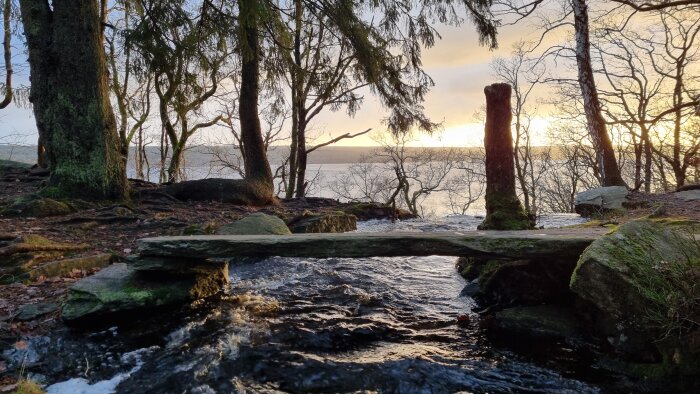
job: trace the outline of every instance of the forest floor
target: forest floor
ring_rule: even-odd
[[[282,200],[274,205],[260,208],[236,206],[214,202],[180,202],[163,193],[154,184],[132,181],[132,201],[127,204],[102,204],[86,203],[73,213],[55,217],[33,218],[22,217],[8,218],[0,217],[0,237],[39,235],[52,241],[74,245],[87,244],[86,249],[71,257],[104,254],[112,255],[115,261],[135,252],[137,239],[146,237],[204,233],[254,212],[262,212],[284,218],[291,218],[302,214],[306,211],[317,213],[339,210],[349,206],[334,200],[317,198]],[[83,277],[91,274],[98,269],[75,269],[58,277],[38,277],[29,282],[0,285],[0,352],[8,348],[25,346],[22,338],[43,334],[62,326],[58,309],[26,321],[19,321],[15,317],[22,306],[34,304],[51,304],[59,307],[71,284]],[[687,201],[673,194],[650,194],[634,193],[631,198],[636,208],[630,210],[623,216],[600,221],[600,225],[612,223],[616,224],[653,214],[669,217],[681,217],[700,220],[700,201]],[[0,208],[23,196],[36,192],[45,180],[45,174],[26,171],[8,176],[0,173]],[[2,378],[6,366],[0,357],[0,392],[15,383],[11,377]]]

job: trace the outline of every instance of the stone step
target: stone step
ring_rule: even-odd
[[[420,233],[364,233],[269,235],[237,235],[233,236],[219,235],[164,237],[146,238],[138,241],[138,251],[143,256],[171,256],[201,258],[223,258],[241,256],[265,257],[269,256],[323,258],[337,257],[342,258],[407,256],[428,256],[432,255],[519,258],[577,258],[593,241],[606,233],[608,229],[552,229],[551,230],[519,231],[430,232]]]

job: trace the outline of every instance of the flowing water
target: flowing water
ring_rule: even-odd
[[[163,320],[139,334],[116,328],[83,336],[72,334],[43,339],[45,343],[33,346],[51,354],[36,357],[47,363],[55,363],[55,374],[46,377],[50,393],[124,393],[336,392],[439,393],[463,392],[490,393],[593,393],[601,391],[594,384],[582,382],[587,378],[556,360],[536,361],[494,347],[479,328],[473,300],[460,294],[466,283],[456,272],[453,257],[402,257],[398,258],[332,259],[305,259],[275,258],[241,261],[231,266],[231,287],[228,297],[195,308],[186,315]],[[415,221],[392,224],[388,222],[369,222],[361,224],[360,231],[434,231],[472,228],[480,220],[461,217],[428,222]],[[549,217],[545,225],[557,225],[579,221],[576,216]]]

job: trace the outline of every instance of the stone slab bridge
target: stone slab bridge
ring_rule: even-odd
[[[551,263],[564,262],[569,268],[593,241],[605,233],[606,229],[554,229],[546,230],[510,232],[483,231],[467,232],[298,234],[294,235],[241,235],[231,236],[219,235],[146,238],[138,241],[138,255],[129,257],[126,263],[113,264],[94,275],[82,279],[73,285],[62,311],[65,322],[94,321],[105,322],[135,311],[178,305],[218,294],[229,282],[229,264],[236,264],[236,257],[266,257],[270,256],[320,258],[350,258],[392,256],[428,256],[432,255],[486,257],[521,259],[539,259]]]
[[[524,231],[475,231],[453,232],[367,233],[355,233],[272,235],[232,235],[181,236],[146,238],[138,241],[138,251],[141,256],[205,259],[214,258],[231,258],[239,256],[264,257],[274,256],[287,257],[328,258],[332,257],[343,258],[409,256],[429,256],[433,255],[508,258],[577,258],[593,241],[606,233],[607,228],[593,229],[555,229]]]

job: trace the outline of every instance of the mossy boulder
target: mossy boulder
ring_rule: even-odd
[[[224,225],[219,228],[215,233],[222,235],[288,235],[292,233],[283,220],[275,216],[269,215],[262,213],[254,213],[230,224]]]
[[[48,278],[53,277],[60,277],[69,275],[75,270],[87,271],[92,270],[105,268],[110,264],[114,256],[106,253],[57,260],[47,262],[34,267],[23,276],[24,279],[33,280],[43,276]]]
[[[90,246],[83,244],[69,244],[54,242],[38,235],[24,235],[9,241],[2,241],[2,245],[0,245],[0,283],[8,283],[31,278],[30,273],[34,270],[60,260],[73,253],[87,249]]]
[[[573,274],[570,285],[573,292],[591,305],[590,315],[599,323],[597,328],[607,336],[610,343],[631,360],[661,362],[670,370],[685,373],[700,373],[700,341],[691,340],[698,337],[700,317],[700,244],[690,230],[645,219],[629,222],[620,226],[613,232],[595,241],[583,253]]]
[[[601,187],[588,190],[577,194],[575,201],[575,212],[585,217],[601,217],[624,213],[625,211],[625,204],[629,203],[628,196],[630,193],[627,187],[623,186],[611,186],[607,187]]]
[[[139,314],[164,308],[173,307],[195,300],[211,296],[219,292],[228,281],[228,269],[214,272],[210,275],[200,275],[193,277],[181,277],[155,278],[139,273],[121,262],[110,266],[91,276],[78,281],[71,287],[67,300],[62,309],[62,318],[69,323],[89,322],[112,323],[125,319],[138,320]]]
[[[353,215],[342,212],[335,212],[320,214],[316,214],[306,211],[301,215],[292,219],[289,223],[289,227],[293,233],[341,233],[357,230],[357,217]]]
[[[23,196],[18,198],[0,212],[0,216],[13,217],[35,217],[39,218],[66,215],[74,212],[73,207],[67,203],[49,198],[44,198],[37,195],[31,195],[29,196]]]

